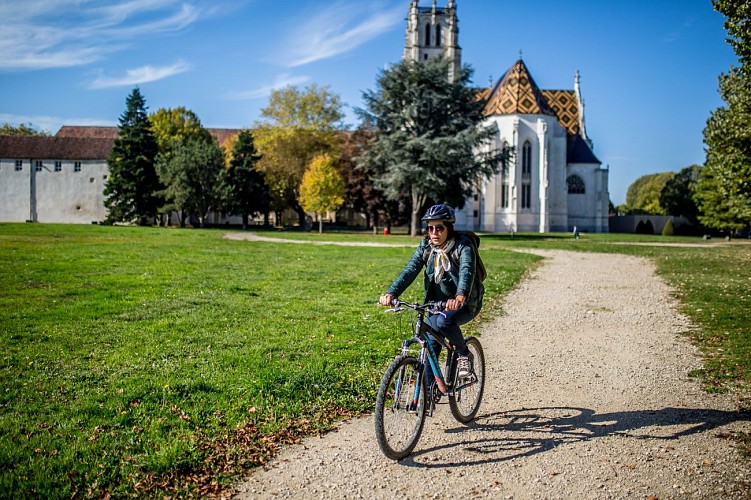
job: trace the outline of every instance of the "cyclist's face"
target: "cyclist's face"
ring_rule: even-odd
[[[446,226],[445,221],[441,220],[432,220],[427,222],[427,229],[430,240],[433,245],[440,246],[444,244],[447,238],[448,234]]]

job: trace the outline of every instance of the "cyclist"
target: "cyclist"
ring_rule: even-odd
[[[446,308],[442,313],[430,315],[426,320],[431,328],[447,338],[457,350],[458,357],[457,361],[458,375],[461,379],[472,375],[472,363],[460,326],[469,322],[478,314],[482,306],[481,284],[473,286],[476,279],[476,259],[475,250],[468,238],[454,231],[455,215],[453,208],[445,204],[431,206],[422,218],[426,225],[426,234],[404,269],[379,301],[382,306],[390,306],[392,301],[405,291],[416,278],[424,266],[425,301],[446,301]],[[440,351],[440,343],[431,338],[431,343],[436,350],[437,355]]]

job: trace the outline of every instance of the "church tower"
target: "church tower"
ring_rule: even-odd
[[[458,44],[458,24],[455,1],[449,0],[446,7],[438,7],[436,0],[432,0],[432,7],[419,7],[419,0],[411,0],[405,38],[404,59],[411,59],[417,62],[424,61],[436,57],[444,57],[450,61],[449,78],[452,82],[459,75],[461,68],[461,50]]]

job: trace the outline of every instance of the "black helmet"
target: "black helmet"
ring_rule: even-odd
[[[443,220],[452,224],[456,222],[455,212],[453,208],[448,205],[444,204],[438,204],[429,208],[424,215],[421,220],[423,221],[438,220]]]

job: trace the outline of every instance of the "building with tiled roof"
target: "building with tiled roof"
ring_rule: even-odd
[[[579,75],[577,71],[573,90],[544,90],[539,88],[524,61],[520,58],[490,88],[478,90],[478,96],[485,101],[486,124],[495,124],[498,131],[494,147],[510,146],[514,153],[509,166],[489,180],[463,208],[457,211],[457,227],[494,232],[519,231],[571,231],[575,226],[579,231],[608,232],[608,173],[594,153],[593,144],[586,131]],[[408,20],[404,57],[418,61],[441,56],[459,65],[456,4],[450,0],[444,9],[433,0],[431,7],[420,7],[418,0],[411,0]],[[451,26],[453,37],[442,46],[440,37],[436,38],[436,29],[440,34],[441,26]]]
[[[28,137],[0,136],[0,222],[14,222],[88,223],[104,221],[106,214],[104,190],[109,173],[107,160],[118,133],[118,127],[94,126],[62,126],[55,136],[34,136]],[[238,129],[207,129],[222,144],[238,133]]]

